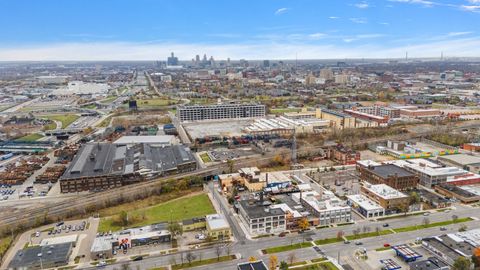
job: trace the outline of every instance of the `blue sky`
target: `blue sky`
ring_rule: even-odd
[[[0,0],[0,60],[146,60],[163,59],[172,50],[182,59],[191,59],[197,54],[207,54],[219,59],[231,58],[262,59],[294,59],[296,54],[300,58],[402,58],[407,50],[412,57],[437,57],[443,51],[446,56],[480,56],[480,0],[373,0],[369,1],[327,0],[128,0]]]

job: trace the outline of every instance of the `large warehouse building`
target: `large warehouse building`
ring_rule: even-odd
[[[189,148],[182,145],[161,145],[153,144],[119,145],[107,143],[91,143],[83,146],[79,151],[70,165],[60,179],[61,193],[88,191],[96,191],[114,188],[138,182],[154,176],[162,176],[191,171],[197,169],[197,164],[195,159]]]
[[[265,105],[257,104],[219,104],[217,105],[199,105],[181,106],[177,106],[177,116],[179,120],[183,122],[188,121],[198,121],[204,120],[225,119],[247,118],[260,117],[265,117],[266,111]]]

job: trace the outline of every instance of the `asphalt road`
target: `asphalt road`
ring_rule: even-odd
[[[425,216],[421,215],[402,217],[385,221],[377,221],[363,220],[351,225],[313,230],[305,233],[303,235],[293,234],[282,237],[275,236],[273,237],[250,240],[245,237],[243,232],[236,222],[232,221],[232,216],[228,213],[227,218],[231,225],[236,241],[229,246],[230,254],[236,254],[238,259],[232,261],[215,264],[214,269],[235,269],[237,263],[247,261],[250,256],[268,261],[269,255],[262,255],[261,250],[266,248],[302,242],[304,235],[314,240],[335,237],[338,231],[342,231],[351,235],[353,230],[367,226],[373,231],[378,227],[382,229],[396,228],[423,224]],[[474,208],[468,206],[458,205],[448,213],[444,212],[431,212],[428,217],[431,223],[442,221],[451,220],[452,215],[456,215],[460,218],[469,217],[473,217],[478,219],[469,222],[454,224],[446,226],[447,231],[440,231],[439,227],[429,228],[411,232],[397,233],[381,236],[361,239],[362,246],[355,245],[353,240],[349,245],[342,242],[319,246],[326,256],[336,259],[339,257],[341,262],[346,259],[351,258],[356,250],[363,248],[370,250],[381,247],[386,243],[394,245],[414,242],[417,237],[425,237],[455,232],[463,225],[467,225],[470,228],[478,228],[480,225],[480,213]],[[142,269],[148,269],[156,267],[168,265],[175,261],[178,264],[181,260],[179,254],[173,254],[156,257],[147,257],[140,262],[118,262],[112,265],[106,266],[106,269],[113,269],[117,268],[122,264],[128,263],[133,270],[138,266]],[[297,261],[303,261],[323,257],[312,248],[305,248],[292,251],[279,253],[277,254],[279,261],[286,260],[290,253],[294,253]],[[214,247],[206,249],[196,250],[193,252],[204,259],[217,257]],[[194,269],[210,269],[214,266],[210,265],[196,268]],[[220,204],[224,209],[223,199],[214,195],[216,199],[220,199]],[[388,221],[390,227],[384,228],[382,225]],[[215,194],[216,192],[212,186],[208,188]],[[222,256],[227,254],[226,247]]]

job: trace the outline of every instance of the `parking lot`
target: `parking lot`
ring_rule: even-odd
[[[6,200],[8,199],[10,195],[14,194],[16,190],[10,185],[0,185],[0,200]]]
[[[213,162],[224,162],[228,160],[238,159],[239,158],[253,155],[257,154],[252,148],[248,147],[244,147],[242,148],[233,149],[221,148],[217,149],[210,151],[209,150],[209,155],[211,158]]]
[[[51,238],[56,237],[68,235],[77,234],[84,232],[87,228],[87,220],[72,222],[61,222],[52,227],[45,228],[32,234],[31,245],[36,245],[40,244],[43,239]]]
[[[359,178],[358,174],[356,170],[336,170],[338,171],[320,172],[314,172],[311,176],[312,179],[326,188],[332,191],[341,196],[356,194],[360,194],[360,185]]]

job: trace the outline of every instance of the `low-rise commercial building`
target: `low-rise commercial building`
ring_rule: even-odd
[[[206,219],[204,218],[190,218],[192,219],[187,219],[182,221],[182,230],[185,232],[203,229],[206,228]]]
[[[168,225],[165,223],[161,223],[142,227],[123,230],[124,231],[115,232],[111,235],[105,236],[99,236],[95,238],[90,251],[90,255],[92,259],[102,259],[112,258],[114,249],[123,248],[128,249],[137,246],[149,245],[154,244],[167,243],[172,240],[171,234],[167,229]]]
[[[322,108],[320,113],[321,117],[321,119],[329,120],[331,122],[331,126],[334,128],[339,129],[351,128],[355,128],[355,118],[348,114],[341,112]]]
[[[390,164],[385,164],[376,166],[371,165],[366,167],[362,166],[357,166],[357,169],[360,174],[360,178],[364,181],[368,182],[371,184],[385,184],[395,189],[399,190],[403,190],[417,187],[419,181],[419,177],[403,168],[396,165]]]
[[[453,265],[456,259],[460,257],[470,258],[471,257],[476,246],[472,245],[469,241],[466,241],[460,237],[455,234],[449,234],[445,235],[437,236],[422,239],[422,246],[427,250],[440,259],[450,265]]]
[[[468,171],[475,173],[480,173],[480,157],[464,154],[456,154],[458,155],[454,155],[444,156],[438,157],[438,160],[443,163],[450,166],[455,166]]]
[[[243,263],[239,263],[237,266],[237,270],[268,270],[267,266],[265,264],[261,259],[260,261],[248,262]]]
[[[466,143],[468,144],[464,144],[463,147],[464,150],[474,152],[480,152],[480,143]]]
[[[319,219],[319,225],[323,226],[333,224],[345,223],[350,222],[352,218],[351,213],[351,209],[349,205],[344,201],[336,197],[333,193],[329,191],[324,191],[321,195],[315,191],[311,191],[309,192],[305,192],[295,193],[291,194],[292,199],[302,204],[307,210],[312,215]]]
[[[261,173],[257,167],[248,167],[246,168],[242,168],[238,170],[238,173],[228,174],[219,175],[219,179],[223,189],[228,190],[234,185],[238,185],[243,186],[250,191],[254,192],[263,190],[264,188],[277,189],[283,189],[291,186],[292,182],[290,177],[281,172],[269,172]]]
[[[445,196],[459,200],[463,203],[471,203],[480,201],[480,194],[477,194],[461,187],[446,183],[444,183],[435,186],[435,191]]]
[[[286,231],[286,221],[285,212],[280,208],[271,208],[269,203],[265,202],[262,200],[257,201],[253,200],[241,200],[236,206],[241,219],[245,224],[247,229],[251,235],[258,235],[270,233],[280,233]]]
[[[377,203],[376,202],[361,194],[357,194],[353,195],[347,195],[347,203],[360,214],[367,218],[380,217],[384,216],[385,214],[385,209]]]
[[[206,224],[207,234],[211,239],[216,240],[224,240],[229,239],[232,234],[231,231],[229,224],[223,216],[219,214],[213,214],[205,216]]]
[[[340,144],[337,144],[336,146],[328,148],[327,152],[327,158],[339,163],[343,165],[351,165],[356,164],[357,161],[360,160],[360,152],[358,152],[352,149],[347,147]]]
[[[152,144],[118,145],[107,143],[88,143],[81,148],[60,179],[60,187],[62,193],[89,191],[96,191],[114,188],[140,182],[148,178],[155,176],[163,176],[192,171],[197,168],[196,160],[190,150],[182,145],[160,145]]]
[[[314,118],[292,119],[282,116],[274,118],[265,118],[255,119],[253,123],[245,127],[244,131],[249,134],[256,135],[270,135],[274,134],[281,135],[290,135],[294,133],[299,134],[307,134],[321,132],[327,129],[330,125],[330,121]]]
[[[385,209],[385,214],[393,212],[397,212],[402,210],[408,207],[410,198],[405,194],[397,190],[396,190],[385,184],[381,184],[373,185],[367,183],[361,186],[361,193],[368,198],[375,202],[379,205]]]

